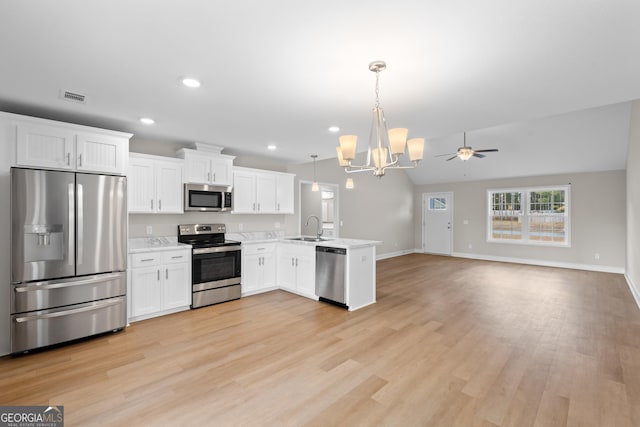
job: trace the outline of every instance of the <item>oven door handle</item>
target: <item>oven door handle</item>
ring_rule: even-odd
[[[240,245],[236,245],[234,246],[227,246],[213,247],[201,248],[193,249],[193,255],[199,255],[204,254],[224,252],[238,251],[242,250]]]

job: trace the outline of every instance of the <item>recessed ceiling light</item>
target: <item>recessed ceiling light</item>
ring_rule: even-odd
[[[334,133],[339,131],[341,129],[337,126],[332,126],[328,128],[329,131]]]
[[[182,81],[182,83],[186,86],[194,88],[200,87],[201,83],[197,80],[192,78],[183,78]]]
[[[147,117],[142,117],[144,118],[140,118],[140,122],[144,124],[149,125],[153,124],[156,122],[152,119]]]
[[[277,148],[277,146],[273,144],[269,144],[267,147],[267,149],[272,150],[276,150]]]

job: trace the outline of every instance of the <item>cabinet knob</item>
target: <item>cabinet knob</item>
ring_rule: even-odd
[[[161,204],[161,200],[158,200],[158,210],[161,211],[162,209]]]

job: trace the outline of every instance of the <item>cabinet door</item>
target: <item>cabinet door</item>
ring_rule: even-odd
[[[278,284],[280,288],[296,291],[296,265],[295,267],[296,255],[295,250],[298,245],[281,244],[278,249],[278,261],[277,274]]]
[[[190,153],[185,156],[185,166],[186,170],[184,182],[195,183],[203,183],[207,184],[211,182],[211,163],[210,158],[196,155]]]
[[[231,185],[233,182],[233,175],[232,160],[222,157],[218,158],[214,156],[211,160],[211,182],[215,184],[222,185]]]
[[[130,157],[128,172],[128,211],[131,213],[151,213],[155,212],[157,205],[155,198],[155,179],[154,162],[147,159],[141,159]]]
[[[183,213],[183,194],[182,171],[182,167],[176,163],[168,162],[156,162],[156,186],[157,212],[162,213]]]
[[[278,213],[287,214],[294,214],[294,177],[291,175],[276,175],[276,209]]]
[[[163,267],[164,280],[163,287],[163,300],[162,309],[168,309],[190,305],[191,287],[190,274],[190,264],[184,263],[178,263],[174,264],[168,264]]]
[[[162,309],[162,295],[161,288],[162,280],[160,276],[160,266],[154,266],[156,267],[138,268],[131,270],[131,305],[132,303],[131,312],[132,317],[140,316],[157,312]]]
[[[297,257],[296,286],[298,292],[313,297],[315,296],[315,246],[305,247],[298,251]]]
[[[275,250],[267,253],[262,254],[262,260],[261,283],[261,289],[271,288],[276,286],[276,261]]]
[[[256,174],[256,213],[276,213],[276,176],[273,174]]]
[[[98,172],[122,175],[126,174],[126,162],[128,155],[128,140],[126,139],[96,134],[84,134],[82,133],[77,135],[76,146],[76,157],[75,164],[78,171]]]
[[[75,134],[68,130],[61,128],[50,126],[34,125],[20,122],[17,126],[16,164],[23,166],[31,166],[47,168],[63,169],[72,170],[75,166],[75,155],[74,151],[75,143]]]
[[[256,209],[256,201],[255,197],[256,187],[255,174],[250,172],[238,171],[233,173],[234,178],[233,187],[233,213],[254,213]]]
[[[258,290],[260,286],[261,254],[250,254],[248,255],[243,255],[242,264],[242,292],[252,292]]]

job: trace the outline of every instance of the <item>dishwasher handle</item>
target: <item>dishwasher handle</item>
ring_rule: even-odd
[[[336,254],[337,255],[346,255],[346,249],[344,248],[328,247],[320,246],[316,246],[316,252]]]

